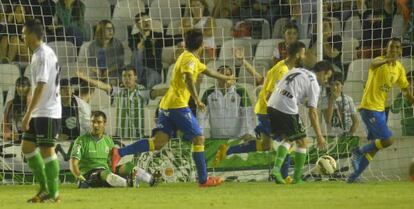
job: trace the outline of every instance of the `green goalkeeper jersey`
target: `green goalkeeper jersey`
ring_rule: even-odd
[[[89,133],[83,135],[78,137],[75,142],[72,150],[71,157],[79,160],[79,165],[80,171],[82,175],[93,169],[109,169],[109,158],[110,160],[109,154],[112,148],[114,147],[114,143],[110,136],[104,135],[99,139],[96,139]]]

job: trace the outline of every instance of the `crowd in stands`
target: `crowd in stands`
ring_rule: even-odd
[[[113,123],[116,127],[115,136],[132,139],[145,136],[144,123],[154,120],[145,116],[144,109],[150,102],[164,94],[171,75],[171,66],[184,48],[183,33],[194,28],[202,30],[204,37],[204,52],[201,59],[207,66],[215,68],[222,74],[235,75],[240,79],[233,85],[222,83],[212,83],[200,77],[199,87],[200,95],[207,106],[207,113],[197,113],[200,124],[210,127],[210,137],[220,138],[253,137],[255,124],[252,106],[256,101],[255,89],[259,88],[267,71],[286,57],[286,48],[295,41],[303,41],[308,47],[303,65],[310,69],[317,61],[316,0],[195,0],[181,1],[179,18],[168,22],[151,14],[151,8],[154,4],[161,5],[161,0],[142,0],[143,8],[130,8],[130,21],[121,25],[115,24],[116,16],[98,20],[88,19],[85,10],[90,12],[95,8],[89,8],[90,0],[1,0],[0,13],[0,62],[4,65],[13,64],[22,68],[21,72],[0,72],[21,75],[16,81],[5,102],[2,124],[3,140],[16,140],[21,133],[20,121],[30,100],[30,76],[30,72],[29,62],[31,53],[25,45],[22,36],[22,26],[27,19],[37,19],[43,23],[46,31],[46,42],[54,48],[75,46],[77,60],[72,63],[60,63],[62,70],[61,90],[63,109],[63,140],[73,140],[87,129],[96,88],[104,91],[116,113]],[[362,58],[369,59],[382,55],[386,43],[394,36],[402,39],[402,57],[412,57],[414,36],[414,1],[392,0],[350,0],[346,1],[324,1],[323,36],[323,59],[335,64],[336,75],[330,88],[321,100],[322,111],[329,130],[336,134],[354,134],[359,124],[356,105],[360,98],[353,98],[344,91],[349,65],[354,59]],[[391,113],[402,113],[403,135],[413,135],[414,117],[412,107],[399,94],[391,106]],[[241,46],[232,46],[230,56],[224,54],[226,42],[239,39],[248,45],[249,52]],[[123,2],[130,0],[110,1],[102,0],[112,15]],[[254,81],[249,83],[242,79],[244,70]],[[411,85],[414,78],[410,69],[406,69]],[[266,51],[265,57],[254,57],[260,50]],[[258,47],[265,41],[269,41],[268,49]],[[351,54],[350,60],[346,60],[347,54]],[[83,64],[82,56],[87,56]]]

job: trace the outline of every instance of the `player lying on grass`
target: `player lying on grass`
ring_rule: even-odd
[[[141,181],[148,183],[152,186],[155,184],[155,179],[148,173],[142,169],[137,167],[131,162],[118,166],[113,174],[108,163],[110,159],[110,152],[114,146],[113,139],[105,134],[106,118],[105,112],[97,111],[93,111],[91,118],[91,132],[78,137],[75,142],[72,151],[70,163],[70,169],[72,173],[79,181],[79,188],[98,187],[121,187],[132,186],[134,180]]]
[[[365,87],[359,111],[362,119],[368,131],[367,139],[371,142],[360,148],[356,148],[352,153],[353,157],[352,164],[354,171],[347,180],[348,183],[353,183],[358,181],[359,177],[368,166],[370,162],[378,151],[393,144],[394,139],[390,130],[387,125],[387,117],[385,111],[385,105],[389,93],[395,83],[402,91],[403,96],[406,97],[410,104],[413,104],[414,100],[413,94],[409,88],[409,83],[407,79],[404,66],[399,61],[402,50],[401,45],[401,40],[397,38],[392,38],[388,43],[385,56],[378,57],[373,60],[369,69],[368,78]]]
[[[272,142],[269,118],[267,114],[267,101],[274,90],[276,85],[283,77],[290,70],[295,67],[300,67],[305,57],[305,52],[306,46],[301,42],[297,41],[290,44],[287,48],[287,58],[279,62],[270,69],[267,74],[257,102],[255,106],[255,112],[257,116],[258,124],[255,129],[256,134],[259,138],[257,140],[253,140],[237,145],[229,147],[225,144],[221,145],[216,155],[214,164],[217,165],[227,156],[232,154],[253,152],[260,151],[268,151],[272,149]],[[244,58],[244,56],[238,51],[235,52],[236,58],[242,60],[245,66],[254,72],[256,71]],[[283,172],[283,177],[286,178],[288,174],[288,169],[290,162],[290,158],[288,154],[285,161]]]
[[[317,107],[320,90],[319,85],[325,85],[333,72],[332,64],[322,61],[316,64],[311,71],[301,68],[295,68],[289,71],[281,81],[277,85],[276,89],[272,94],[268,102],[268,115],[270,119],[270,127],[273,134],[282,138],[282,143],[278,148],[274,166],[272,173],[277,184],[282,184],[286,183],[281,174],[281,167],[290,148],[292,142],[296,142],[295,157],[295,167],[293,183],[301,183],[302,171],[306,160],[307,144],[306,133],[299,115],[299,103],[305,104],[309,109],[309,115],[312,126],[316,134],[317,144],[320,149],[324,149],[326,145],[326,141],[322,134],[319,124],[319,120],[317,111]]]
[[[206,161],[204,153],[204,137],[197,121],[190,109],[188,104],[190,96],[194,99],[198,109],[204,111],[206,106],[200,99],[195,87],[195,83],[198,77],[201,73],[214,78],[234,82],[235,77],[223,75],[215,71],[208,70],[204,64],[200,62],[199,56],[203,49],[203,34],[198,30],[191,30],[185,34],[185,46],[186,50],[177,59],[168,91],[162,99],[159,107],[159,111],[156,128],[153,131],[152,138],[139,140],[135,143],[119,149],[112,149],[112,169],[114,170],[121,157],[131,154],[159,150],[168,142],[175,131],[180,130],[184,133],[184,140],[192,140],[192,155],[196,165],[199,186],[204,187],[216,186],[222,183],[223,179],[216,177],[207,177]]]

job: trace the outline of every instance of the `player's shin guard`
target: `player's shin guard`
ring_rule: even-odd
[[[154,143],[152,139],[143,139],[139,140],[134,143],[119,149],[118,151],[120,156],[123,157],[127,155],[135,154],[140,153],[151,151],[153,151],[155,147],[154,148]]]
[[[298,183],[302,181],[302,173],[303,169],[306,159],[306,148],[297,148],[295,151],[295,165],[294,178],[294,182]]]
[[[376,151],[383,149],[383,147],[380,139],[375,139],[377,140],[371,141],[371,142],[367,144],[362,147],[361,147],[360,151],[364,154]]]
[[[39,182],[40,186],[40,190],[47,193],[47,187],[45,170],[45,166],[44,161],[41,156],[37,151],[33,151],[35,152],[29,153],[24,155],[28,163],[28,165],[32,171],[33,174],[36,180]]]
[[[283,163],[285,160],[287,153],[288,155],[288,151],[290,148],[290,144],[286,142],[283,142],[278,148],[277,150],[275,162],[274,166],[274,170],[280,171],[281,168]]]
[[[252,140],[245,143],[229,147],[228,152],[227,150],[227,155],[242,153],[247,153],[251,152],[260,151],[262,150],[262,141],[256,140]]]
[[[106,182],[113,187],[127,187],[127,180],[123,178],[122,177],[112,173],[111,173],[107,174],[107,175],[105,179]]]
[[[59,195],[59,178],[60,166],[56,154],[44,159],[45,165],[45,171],[47,180],[47,184],[49,191],[49,196],[53,198],[57,198]]]
[[[204,184],[207,180],[207,176],[206,161],[204,153],[204,145],[192,145],[192,154],[194,162],[195,162],[198,176],[198,180],[199,184]]]

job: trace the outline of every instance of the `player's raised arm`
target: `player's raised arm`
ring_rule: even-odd
[[[234,82],[235,81],[235,77],[233,76],[227,76],[212,70],[207,69],[202,73],[210,77],[221,80],[226,80],[230,82]]]
[[[248,62],[245,58],[244,53],[244,48],[235,48],[233,51],[233,53],[236,59],[240,60],[242,63],[242,64],[246,69],[255,79],[258,84],[262,84],[264,81],[264,77],[260,74],[257,71],[253,65]]]

